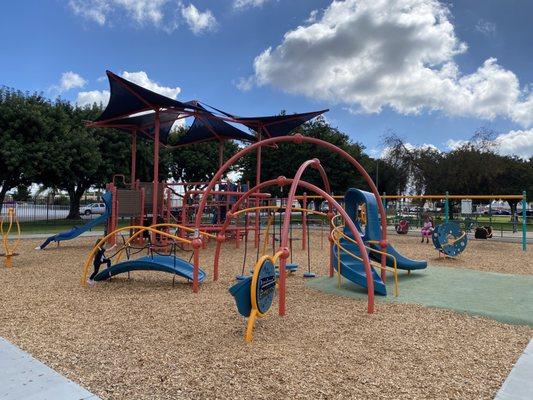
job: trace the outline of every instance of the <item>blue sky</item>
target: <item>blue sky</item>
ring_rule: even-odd
[[[284,0],[48,0],[3,1],[0,14],[0,33],[3,38],[0,67],[0,84],[23,90],[40,91],[52,98],[59,95],[74,102],[105,101],[107,81],[102,79],[106,68],[168,95],[184,100],[196,99],[240,115],[274,114],[280,111],[301,112],[330,107],[327,119],[377,155],[381,150],[380,138],[391,129],[415,145],[431,144],[445,150],[468,138],[481,127],[495,131],[499,136],[497,147],[503,153],[533,156],[533,97],[529,93],[529,86],[533,81],[533,57],[531,50],[533,3],[527,0],[438,2],[434,0]]]

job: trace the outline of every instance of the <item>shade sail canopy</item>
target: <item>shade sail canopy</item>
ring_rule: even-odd
[[[196,116],[192,124],[184,135],[180,137],[176,143],[173,143],[174,146],[180,146],[214,140],[223,141],[232,139],[252,142],[256,141],[255,136],[242,131],[214,115],[198,104],[197,107],[204,111]]]
[[[154,139],[155,119],[155,112],[148,113],[114,120],[111,122],[106,124],[106,127],[118,129],[130,133],[135,131],[143,137],[150,139]],[[159,132],[160,142],[166,145],[168,144],[168,138],[175,121],[179,118],[180,114],[178,113],[165,112],[160,114],[160,130]]]
[[[173,125],[177,119],[188,117],[194,117],[194,121],[185,134],[179,137],[177,142],[171,145],[178,147],[186,145],[214,140],[222,141],[227,140],[239,140],[253,142],[257,140],[255,136],[239,129],[227,122],[241,124],[253,130],[264,137],[274,137],[286,135],[304,123],[327,111],[323,110],[299,114],[256,117],[239,117],[212,107],[209,111],[196,101],[182,102],[161,95],[118,76],[110,71],[106,71],[110,86],[110,100],[102,114],[93,122],[89,126],[114,128],[129,132],[135,131],[147,138],[154,139],[155,123],[158,114],[160,123],[159,137],[162,144],[169,145],[169,136]]]
[[[106,122],[112,122],[113,120],[123,118],[130,115],[149,110],[170,109],[178,111],[196,111],[197,109],[194,105],[186,104],[159,94],[145,88],[118,76],[110,71],[106,71],[109,80],[110,88],[110,99],[105,109],[95,122],[95,124]]]
[[[230,114],[218,109],[211,107],[215,110],[232,119],[239,123],[244,125],[260,134],[265,134],[269,137],[275,137],[288,135],[293,130],[310,120],[330,110],[328,109],[298,114],[255,117],[241,117]]]

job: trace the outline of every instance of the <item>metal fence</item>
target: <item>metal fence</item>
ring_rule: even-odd
[[[1,214],[4,218],[7,214],[8,208],[15,208],[16,215],[20,222],[50,221],[53,220],[65,219],[69,212],[69,205],[58,205],[34,202],[8,202],[3,203]]]

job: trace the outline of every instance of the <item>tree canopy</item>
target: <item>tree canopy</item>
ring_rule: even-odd
[[[369,190],[365,181],[349,162],[336,153],[331,152],[327,149],[308,143],[288,143],[281,143],[275,148],[263,148],[261,160],[261,181],[277,178],[282,175],[288,177],[293,177],[299,166],[307,160],[318,157],[330,180],[332,191],[336,194],[344,194],[349,187],[361,187]],[[333,144],[344,150],[358,161],[371,175],[375,170],[375,161],[364,153],[364,147],[359,143],[351,141],[348,135],[329,125],[324,118],[320,117],[301,126],[298,131],[302,135],[320,139]],[[256,168],[257,152],[252,152],[243,157],[239,164],[243,181],[256,182]],[[383,186],[393,191],[396,184],[394,177],[389,171],[395,167],[387,163],[383,165]],[[322,180],[318,171],[311,169],[304,173],[304,179],[318,186],[323,187]],[[276,196],[281,195],[281,189],[274,187],[269,191]],[[302,193],[304,189],[299,189],[297,193]]]
[[[33,177],[40,165],[35,155],[43,141],[43,137],[46,130],[47,120],[47,111],[51,105],[49,101],[39,94],[29,94],[7,88],[0,87],[0,212],[4,201],[6,193],[17,186],[31,183]]]

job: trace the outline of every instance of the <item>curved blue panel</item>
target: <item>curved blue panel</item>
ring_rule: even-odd
[[[189,280],[193,280],[193,272],[194,266],[188,262],[180,258],[173,256],[153,255],[155,256],[144,256],[137,259],[124,261],[111,266],[111,268],[100,271],[94,278],[95,281],[101,281],[106,280],[113,276],[123,273],[139,270],[150,271],[158,271],[170,273],[183,277]],[[204,282],[206,275],[205,273],[200,267],[199,272],[199,282]]]
[[[341,269],[341,275],[347,279],[360,286],[367,288],[367,282],[366,273],[363,262],[356,259],[341,249],[340,253]],[[374,285],[374,293],[380,295],[387,295],[386,287],[380,277],[373,268],[371,268]],[[358,246],[348,241],[341,240],[341,245],[355,255],[360,256],[360,252]],[[337,270],[337,262],[338,258],[337,247],[333,245],[333,265],[335,270]]]
[[[453,222],[448,222],[438,225],[435,229],[432,235],[432,240],[436,249],[442,252],[447,256],[454,257],[463,252],[467,244],[467,235],[463,235],[463,232],[458,224]]]

